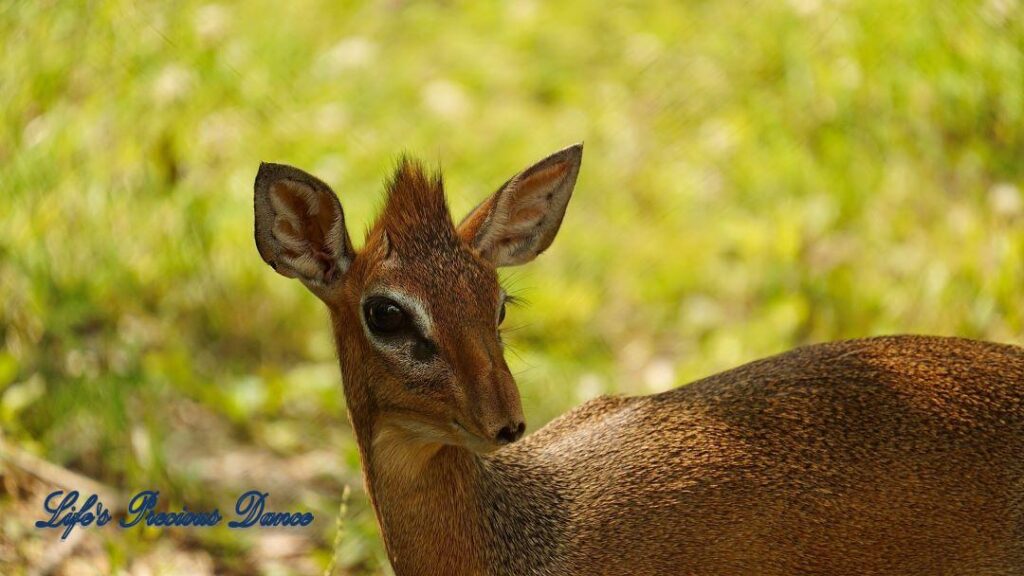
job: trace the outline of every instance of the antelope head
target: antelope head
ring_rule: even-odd
[[[255,182],[255,238],[261,257],[281,275],[298,279],[330,308],[350,412],[357,409],[370,414],[376,426],[401,430],[408,438],[427,444],[461,446],[482,454],[521,438],[525,428],[519,392],[504,358],[500,330],[508,297],[500,285],[496,268],[527,263],[550,246],[560,226],[580,168],[583,145],[575,145],[555,153],[512,177],[455,226],[448,208],[440,175],[427,174],[419,163],[404,158],[387,184],[386,205],[367,233],[363,247],[357,251],[350,240],[341,203],[327,184],[295,167],[262,163]]]

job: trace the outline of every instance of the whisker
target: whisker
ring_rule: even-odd
[[[517,332],[530,327],[536,323],[530,322],[528,323],[521,324],[514,326],[501,329],[502,334],[511,333]]]

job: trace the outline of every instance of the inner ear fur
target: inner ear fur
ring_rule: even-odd
[[[254,186],[255,240],[262,259],[284,276],[298,278],[311,287],[329,285],[339,280],[350,265],[354,252],[345,225],[343,209],[335,193],[323,182],[302,170],[282,164],[261,163]]]

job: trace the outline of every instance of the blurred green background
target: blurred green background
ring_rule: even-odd
[[[805,343],[897,332],[948,334],[1022,344],[1024,281],[1024,21],[1020,1],[838,0],[639,2],[268,2],[57,2],[3,2],[0,15],[0,453],[0,573],[321,574],[336,554],[339,575],[385,572],[385,558],[362,487],[325,312],[300,284],[277,276],[258,258],[252,238],[252,182],[260,160],[293,163],[321,177],[340,194],[356,244],[381,201],[382,182],[403,150],[442,168],[457,218],[514,172],[572,141],[586,141],[583,169],[558,241],[538,262],[504,275],[526,305],[509,313],[510,363],[520,382],[530,429],[600,393],[647,394]],[[173,508],[230,510],[239,494],[253,487],[268,491],[274,508],[314,510],[314,528],[298,531],[89,528],[70,546],[34,529],[43,496],[67,471],[125,495],[151,487]],[[345,486],[352,492],[339,516]]]

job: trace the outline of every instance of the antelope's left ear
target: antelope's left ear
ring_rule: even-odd
[[[532,260],[550,246],[561,224],[576,181],[581,164],[583,146],[581,142],[551,155],[516,175],[499,188],[494,194],[470,212],[458,226],[459,236],[486,259],[490,260],[496,267],[524,264]]]

